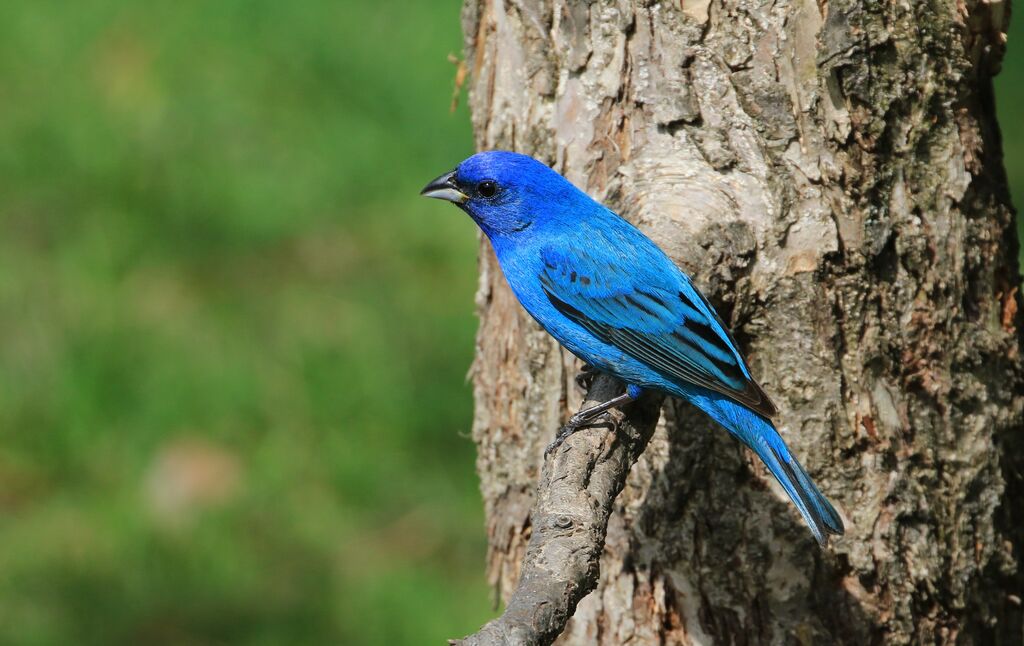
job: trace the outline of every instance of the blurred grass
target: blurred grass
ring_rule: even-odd
[[[463,216],[416,197],[419,187],[472,151],[466,109],[448,114],[454,69],[445,56],[461,47],[458,3],[230,0],[153,2],[0,2],[0,525],[0,642],[14,644],[423,644],[468,633],[492,612],[483,573],[485,542],[469,432],[472,396],[463,379],[472,356],[475,233]]]
[[[1008,30],[1007,50],[1001,72],[994,80],[998,120],[1003,142],[1004,162],[1014,206],[1019,209],[1024,199],[1024,124],[1019,116],[1024,110],[1024,16],[1019,16],[1014,13]],[[1018,240],[1024,240],[1024,217],[1017,213]],[[1020,260],[1024,265],[1024,247],[1018,251]]]

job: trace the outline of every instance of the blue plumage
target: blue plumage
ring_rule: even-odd
[[[825,544],[827,534],[843,534],[843,522],[786,446],[769,419],[777,409],[751,375],[738,346],[713,308],[661,249],[631,224],[595,201],[545,165],[525,155],[496,151],[476,154],[426,187],[422,194],[455,202],[473,218],[490,240],[509,285],[527,311],[566,348],[597,369],[613,375],[630,385],[626,395],[609,404],[617,405],[637,396],[641,388],[656,389],[692,402],[757,453],[794,502],[819,543]],[[576,415],[575,424],[591,417]]]

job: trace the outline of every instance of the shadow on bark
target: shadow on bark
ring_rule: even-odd
[[[655,475],[651,490],[661,494],[647,497],[637,515],[636,528],[659,544],[652,550],[634,550],[626,560],[645,570],[641,578],[656,579],[665,572],[667,617],[680,623],[679,629],[692,633],[698,629],[718,644],[830,643],[837,644],[882,644],[883,636],[870,634],[861,602],[841,585],[851,570],[842,555],[819,547],[786,497],[765,484],[771,478],[755,456],[695,408],[674,399],[665,405],[670,416],[667,461]],[[813,562],[811,580],[787,566],[786,560],[796,554]],[[781,617],[792,617],[794,621],[784,635],[770,625]],[[756,594],[770,586],[789,586],[786,595],[769,596]],[[698,606],[697,626],[685,625],[687,606]],[[639,564],[636,552],[657,554],[657,560]],[[671,634],[673,626],[666,626],[665,634]],[[781,556],[773,547],[788,553]]]

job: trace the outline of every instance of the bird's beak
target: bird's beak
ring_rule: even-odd
[[[454,170],[435,179],[422,189],[420,195],[422,196],[450,201],[456,204],[462,204],[470,198],[464,193],[458,189],[455,180],[456,173]]]

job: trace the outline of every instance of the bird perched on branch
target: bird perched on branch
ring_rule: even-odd
[[[633,225],[595,201],[545,164],[525,155],[495,150],[476,154],[427,185],[420,194],[456,203],[476,222],[489,239],[506,278],[521,304],[556,340],[589,365],[626,383],[626,393],[572,416],[548,451],[558,446],[572,432],[595,421],[611,409],[633,401],[645,389],[657,390],[690,401],[759,455],[797,507],[820,545],[826,544],[828,534],[843,534],[842,520],[787,447],[770,420],[778,411],[751,374],[742,353],[716,311],[665,253]]]

